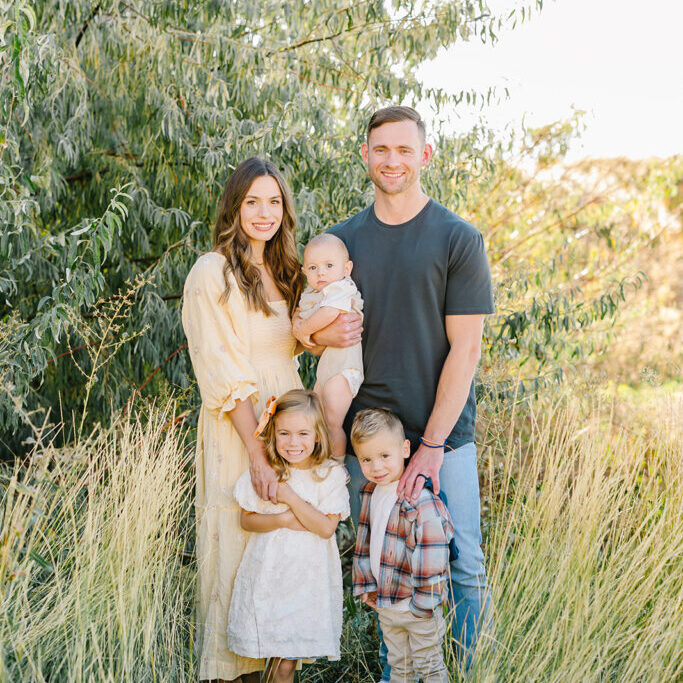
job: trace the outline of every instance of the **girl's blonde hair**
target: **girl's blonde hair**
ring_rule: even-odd
[[[305,412],[312,417],[315,436],[315,445],[311,456],[314,470],[331,457],[331,440],[320,401],[318,397],[312,390],[296,389],[287,392],[277,399],[274,412],[260,436],[265,444],[268,462],[276,472],[280,481],[286,481],[290,474],[289,463],[276,452],[276,421],[278,416],[290,412]],[[316,475],[317,479],[324,479],[324,476]]]

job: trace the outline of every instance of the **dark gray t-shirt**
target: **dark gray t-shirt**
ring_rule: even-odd
[[[401,419],[414,449],[431,413],[442,368],[450,348],[445,329],[445,315],[489,314],[494,311],[490,273],[482,236],[474,227],[435,201],[430,199],[420,213],[408,222],[398,225],[384,224],[376,217],[373,205],[329,230],[346,243],[353,265],[352,276],[364,299],[364,330],[362,342],[365,379],[346,416],[345,427],[348,435],[354,415],[363,408],[383,406],[395,412]],[[472,383],[467,402],[447,442],[453,449],[473,441],[476,410],[474,387]]]

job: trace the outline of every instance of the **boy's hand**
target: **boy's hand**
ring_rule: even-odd
[[[361,601],[369,606],[374,610],[377,610],[377,591],[373,591],[368,593],[363,593],[361,596]]]

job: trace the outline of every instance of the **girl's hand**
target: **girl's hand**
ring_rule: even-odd
[[[252,484],[257,494],[262,500],[269,500],[275,504],[278,502],[277,498],[278,480],[277,474],[268,463],[264,452],[250,456],[250,465],[249,469]]]
[[[287,512],[281,513],[282,517],[283,524],[283,528],[286,528],[297,531],[308,531],[299,521],[290,509]]]
[[[276,494],[278,503],[282,503],[289,504],[289,501],[291,501],[292,495],[295,495],[293,491],[290,486],[286,483],[279,482],[277,488],[277,492]]]
[[[376,604],[377,596],[377,591],[373,591],[368,593],[363,593],[361,596],[361,601],[369,606],[374,610],[377,610],[377,602]]]

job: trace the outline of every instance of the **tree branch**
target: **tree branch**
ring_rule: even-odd
[[[99,11],[101,4],[99,1],[89,16],[85,21],[78,34],[75,40],[75,47],[78,47],[90,23]]]

